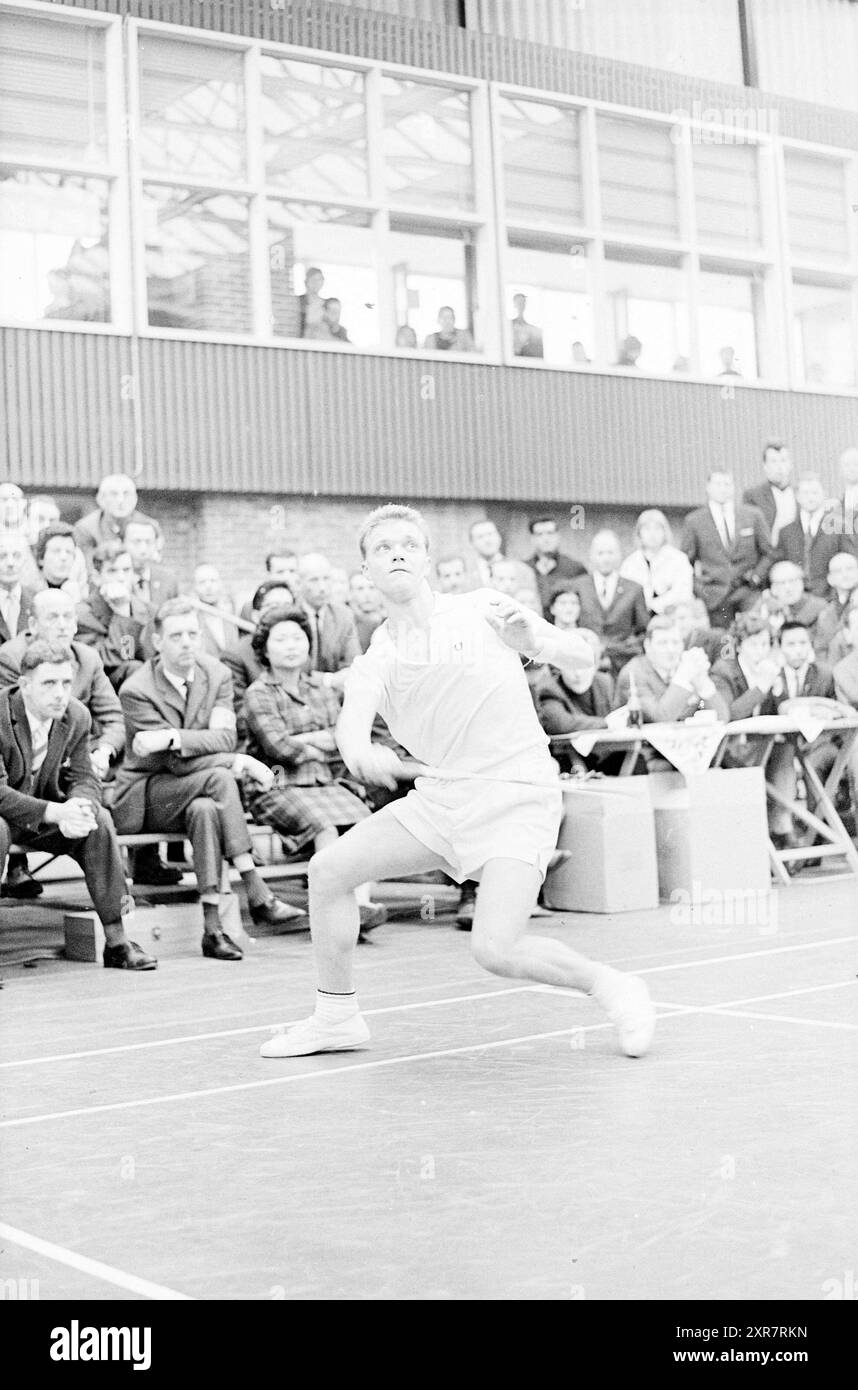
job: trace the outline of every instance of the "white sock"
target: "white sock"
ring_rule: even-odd
[[[589,994],[606,1010],[613,1001],[617,987],[623,978],[622,973],[609,966],[603,964],[598,966],[594,985]]]
[[[316,999],[315,1018],[327,1024],[335,1024],[343,1022],[357,1015],[359,1011],[356,999],[356,991],[345,993],[328,993],[317,989]]]

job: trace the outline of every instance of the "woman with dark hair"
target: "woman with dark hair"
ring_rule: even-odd
[[[341,779],[342,765],[333,732],[340,712],[340,699],[335,689],[314,684],[306,671],[311,644],[311,631],[308,618],[302,609],[280,605],[264,609],[251,640],[254,654],[263,672],[246,690],[244,709],[249,753],[277,771],[275,783],[267,792],[252,783],[245,783],[246,804],[255,822],[275,827],[291,852],[311,843],[316,852],[338,839],[339,831],[369,816],[370,811],[357,794]],[[371,903],[368,883],[357,890],[361,928],[378,925],[387,918],[385,908]]]

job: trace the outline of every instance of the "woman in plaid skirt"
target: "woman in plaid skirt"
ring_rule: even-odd
[[[245,801],[254,821],[275,828],[293,852],[311,843],[317,851],[337,840],[340,831],[371,815],[360,796],[340,779],[344,770],[333,734],[340,711],[340,697],[333,688],[316,685],[306,671],[312,634],[307,617],[299,608],[275,606],[263,614],[252,639],[253,650],[264,672],[245,692],[245,713],[248,735],[247,752],[275,770],[274,786],[265,791],[247,780],[244,785]],[[356,890],[362,929],[386,921],[386,909],[371,902],[368,884]]]

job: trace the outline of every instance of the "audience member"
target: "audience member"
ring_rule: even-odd
[[[0,529],[0,641],[7,642],[26,628],[31,602],[35,589],[22,584],[21,578],[28,550],[25,538],[21,532]]]
[[[347,671],[355,657],[360,654],[360,644],[353,614],[345,604],[333,602],[330,597],[331,579],[331,566],[326,557],[320,554],[308,554],[299,559],[300,603],[307,616],[311,633],[309,668],[318,683],[342,690]]]
[[[543,616],[548,617],[553,597],[560,588],[567,589],[570,581],[586,573],[586,568],[578,561],[560,551],[558,525],[555,517],[543,516],[530,521],[529,528],[535,550],[526,562],[534,573]]]
[[[517,293],[513,297],[514,316],[511,321],[513,348],[514,355],[526,357],[544,358],[542,330],[527,321],[525,314],[527,299],[523,293]]]
[[[125,474],[119,473],[103,477],[96,495],[96,509],[83,517],[74,527],[74,538],[89,563],[96,547],[107,542],[124,540],[126,524],[132,517],[136,520],[152,520],[137,510],[138,495],[133,479]]]
[[[416,349],[418,345],[416,332],[409,324],[402,324],[397,329],[395,340],[395,347]]]
[[[217,612],[199,611],[201,636],[200,650],[203,654],[220,659],[225,649],[235,643],[240,632],[233,620],[233,606],[225,592],[221,574],[215,565],[204,563],[195,567],[193,579],[193,595],[208,608]]]
[[[54,498],[46,494],[36,494],[26,499],[26,516],[24,526],[24,533],[27,543],[27,551],[22,579],[26,585],[38,587],[40,577],[33,553],[41,531],[61,521],[60,509]],[[80,547],[76,544],[74,561],[69,577],[77,587],[78,592],[82,597],[88,591],[89,573],[86,559]]]
[[[324,273],[317,267],[309,267],[305,273],[305,290],[298,298],[299,320],[299,336],[306,338],[325,335],[329,337],[327,327],[323,324],[324,302],[321,295],[321,289],[324,282]]]
[[[797,498],[790,482],[792,466],[789,450],[782,442],[769,440],[763,448],[763,462],[764,482],[744,490],[743,503],[756,507],[763,513],[772,547],[778,546],[780,534],[784,527],[795,521],[797,516]]]
[[[341,342],[350,343],[347,331],[340,321],[342,307],[340,299],[333,297],[324,299],[322,313],[322,321],[330,338]]]
[[[603,668],[609,666],[614,677],[631,657],[640,653],[649,615],[641,586],[620,576],[622,553],[618,537],[613,531],[603,530],[594,537],[590,552],[592,573],[573,580],[570,587],[579,595],[581,603],[580,625],[598,632],[604,644]]]
[[[849,446],[841,453],[838,463],[843,485],[843,491],[835,507],[835,533],[842,537],[840,550],[858,552],[858,446]]]
[[[628,368],[637,368],[642,350],[642,344],[637,337],[630,335],[622,340],[619,346],[616,366]]]
[[[853,593],[858,587],[858,558],[850,551],[842,551],[832,557],[829,563],[828,580],[832,596],[817,617],[814,638],[814,646],[818,656],[824,660],[828,660],[830,647],[852,601]]]
[[[691,599],[693,595],[693,570],[686,554],[674,545],[670,526],[664,513],[657,509],[647,509],[639,515],[635,528],[636,549],[624,559],[620,569],[621,577],[634,581],[643,589],[647,606],[653,614],[662,614],[678,603]]]
[[[292,593],[297,595],[300,587],[298,569],[298,555],[287,547],[276,547],[267,552],[265,566],[267,580],[277,579],[284,581]],[[246,601],[239,610],[239,616],[246,621],[253,621],[252,597]]]
[[[81,865],[92,902],[105,932],[104,967],[141,971],[155,969],[158,962],[126,937],[122,917],[127,889],[121,854],[112,820],[101,804],[101,790],[89,753],[91,717],[83,705],[71,696],[73,677],[71,654],[66,646],[35,640],[23,652],[18,685],[0,692],[0,756],[4,773],[0,794],[0,864],[5,862],[12,841],[23,848],[70,855]]]
[[[579,339],[572,343],[572,361],[574,366],[587,365],[591,365],[591,359],[588,355],[585,346]]]
[[[135,592],[133,561],[121,542],[113,541],[98,545],[92,554],[93,576],[89,597],[77,606],[78,640],[96,649],[109,679],[115,690],[151,655],[150,609]]]
[[[565,675],[555,668],[549,668],[537,692],[537,708],[543,729],[550,735],[568,734],[605,727],[607,717],[613,709],[613,683],[608,672],[598,671],[595,667],[576,675]]]
[[[830,667],[816,661],[811,635],[806,624],[793,618],[784,622],[779,635],[779,647],[782,667],[779,681],[774,688],[775,697],[779,704],[786,699],[817,697],[835,698],[835,689],[833,675]]]
[[[85,595],[74,575],[77,558],[77,548],[75,544],[73,528],[66,523],[56,522],[42,530],[35,545],[34,557],[42,585],[52,588],[62,589],[71,594],[75,602],[80,601]]]
[[[695,593],[704,600],[712,626],[728,627],[737,611],[746,611],[756,603],[774,557],[763,515],[755,506],[734,506],[734,482],[731,474],[724,469],[713,469],[706,482],[707,504],[689,513],[686,518],[683,548],[696,571]]]
[[[240,776],[272,786],[274,774],[256,760],[236,752],[236,727],[230,676],[223,663],[199,654],[199,619],[190,597],[170,599],[155,613],[153,641],[157,656],[127,680],[120,693],[126,726],[126,756],[117,776],[113,815],[120,833],[161,832],[186,834],[190,840],[200,899],[203,907],[202,955],[219,960],[239,960],[244,953],[223,929],[218,915],[224,856],[231,861],[244,882],[252,921],[278,926],[300,914],[275,898],[254,866],[249,835],[236,780]]]
[[[800,622],[815,636],[815,624],[826,606],[824,599],[806,593],[803,574],[799,564],[787,560],[774,563],[769,573],[769,589],[762,595],[761,606],[768,616],[774,633],[786,622]]]
[[[711,676],[709,660],[701,647],[684,648],[682,635],[674,619],[664,615],[653,617],[647,625],[643,654],[632,658],[619,673],[614,699],[615,707],[627,707],[633,680],[640,702],[644,723],[676,722],[686,720],[700,709],[712,709],[723,723],[728,719],[727,705],[718,692]]]
[[[243,749],[247,734],[244,703],[247,687],[261,676],[262,670],[253,648],[252,641],[253,633],[242,633],[237,639],[224,649],[220,658],[231,674],[238,746]],[[269,579],[259,586],[251,601],[251,621],[256,625],[265,609],[274,606],[294,606],[297,598],[283,580]]]
[[[731,650],[732,640],[726,630],[710,626],[707,611],[701,600],[695,600],[679,602],[666,612],[665,616],[671,617],[678,628],[683,641],[684,649],[701,648],[705,653],[711,665]]]
[[[178,596],[178,586],[175,580],[164,567],[155,563],[159,543],[160,527],[154,520],[130,518],[125,526],[124,546],[131,557],[134,569],[134,590],[152,612],[171,598]]]
[[[548,616],[548,620],[561,631],[566,631],[578,628],[581,611],[581,597],[575,590],[564,588],[555,593],[551,601]]]
[[[456,594],[468,591],[473,586],[468,575],[465,559],[459,556],[449,556],[439,559],[436,563],[437,586],[439,593],[452,593]]]
[[[836,504],[828,505],[822,480],[815,474],[804,474],[798,481],[796,492],[798,515],[794,521],[782,527],[777,547],[779,557],[791,561],[803,571],[806,590],[812,595],[825,598],[829,597],[828,568],[831,558],[841,551],[844,542],[839,530]]]
[[[494,522],[489,520],[477,520],[469,527],[469,539],[472,550],[472,566],[477,587],[493,587],[494,566],[506,559],[502,547],[502,539]],[[512,560],[518,576],[518,587],[533,587],[533,573],[529,566],[518,560]]]
[[[367,650],[374,631],[386,619],[381,595],[372,582],[360,569],[349,575],[349,605],[353,613],[362,653]]]
[[[475,350],[474,340],[468,330],[456,328],[454,308],[448,306],[442,306],[438,314],[439,329],[426,337],[424,347],[431,350],[442,350],[458,352],[471,352]]]
[[[0,483],[0,529],[10,530],[19,533],[24,531],[26,523],[26,500],[22,489],[16,484],[9,482]]]
[[[742,373],[736,368],[735,363],[736,358],[734,347],[727,345],[719,349],[719,357],[722,365],[722,369],[718,374],[719,377],[731,376],[736,377],[741,377]]]

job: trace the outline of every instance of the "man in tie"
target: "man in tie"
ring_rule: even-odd
[[[804,623],[794,620],[783,623],[779,636],[779,644],[782,667],[781,682],[774,687],[774,694],[779,703],[786,699],[820,697],[836,699],[834,679],[830,667],[816,661],[810,633]]]
[[[20,532],[0,531],[0,641],[7,642],[26,628],[30,604],[35,590],[22,584],[21,577],[28,553],[27,541]]]
[[[745,504],[757,507],[763,514],[767,525],[772,546],[777,546],[783,529],[796,520],[798,500],[791,484],[792,463],[788,448],[780,441],[771,440],[766,442],[763,451],[763,469],[765,481],[744,491],[743,500]]]
[[[767,612],[773,632],[778,631],[785,623],[798,622],[805,626],[813,639],[817,621],[827,605],[822,598],[806,593],[803,574],[799,565],[787,560],[774,562],[769,573],[769,588],[762,596],[762,608]]]
[[[642,587],[620,575],[622,552],[618,536],[613,532],[605,529],[593,538],[590,551],[592,573],[569,581],[568,590],[578,594],[581,606],[579,626],[596,632],[602,640],[604,651],[602,669],[609,669],[614,678],[630,658],[640,653],[650,616]]]
[[[320,554],[308,554],[299,559],[300,597],[311,626],[312,636],[310,659],[310,671],[317,674],[318,683],[342,690],[346,674],[352,662],[362,651],[353,613],[346,605],[331,601],[331,566],[326,557]]]
[[[127,896],[121,853],[111,818],[101,804],[100,785],[91,765],[89,746],[91,720],[86,708],[71,696],[73,672],[69,648],[37,639],[29,645],[22,658],[19,684],[0,693],[0,862],[5,862],[12,841],[29,848],[73,856],[82,867],[90,895],[105,932],[104,966],[137,971],[156,969],[157,961],[126,938],[122,915]]]
[[[674,619],[666,616],[654,616],[649,622],[644,643],[644,654],[631,659],[619,674],[612,707],[621,708],[627,704],[633,679],[639,696],[644,723],[679,722],[688,718],[701,708],[713,710],[720,721],[728,722],[728,711],[711,678],[709,658],[701,648],[684,648],[682,635]]]
[[[124,546],[131,557],[134,570],[134,585],[137,596],[154,612],[161,604],[178,595],[178,585],[163,567],[155,563],[160,531],[158,524],[149,518],[132,518],[125,525]]]
[[[190,597],[169,600],[155,613],[153,640],[157,654],[123,684],[120,694],[126,725],[126,756],[117,776],[113,815],[120,833],[182,832],[190,838],[203,916],[202,955],[219,960],[240,960],[244,952],[222,929],[218,913],[223,859],[230,859],[245,884],[252,921],[277,926],[302,914],[275,898],[256,870],[236,778],[245,774],[266,789],[273,784],[275,774],[258,760],[236,753],[236,725],[230,673],[222,663],[199,653],[200,631],[198,614]]]
[[[493,587],[493,566],[504,559],[501,535],[493,521],[483,519],[473,522],[469,529],[469,539],[473,554],[472,561],[472,570],[476,587]],[[524,562],[513,559],[518,575],[517,588],[533,587],[533,574]]]
[[[825,489],[821,479],[816,473],[803,474],[797,484],[798,517],[781,530],[777,550],[778,556],[791,561],[802,569],[807,593],[825,598],[829,594],[828,569],[831,558],[841,550],[843,543],[836,504],[827,503]]]
[[[149,627],[151,611],[135,589],[133,561],[121,542],[113,541],[99,546],[92,552],[93,579],[88,598],[79,605],[77,612],[79,641],[96,648],[111,683],[117,691],[122,684],[151,654],[152,648]]]
[[[687,514],[682,547],[695,570],[695,594],[704,601],[713,627],[728,628],[737,612],[744,612],[756,604],[774,557],[763,513],[755,506],[735,505],[734,477],[727,470],[716,468],[711,471],[706,482],[707,504]]]

